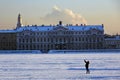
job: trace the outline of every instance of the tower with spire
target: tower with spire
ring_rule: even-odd
[[[22,19],[20,13],[18,15],[17,25],[17,29],[18,28],[22,26]]]

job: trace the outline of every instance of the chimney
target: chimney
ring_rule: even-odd
[[[62,21],[59,21],[59,25],[62,26]]]

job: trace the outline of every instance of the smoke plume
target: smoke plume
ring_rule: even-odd
[[[78,13],[74,13],[72,10],[68,9],[61,10],[59,7],[55,6],[54,6],[52,11],[53,12],[49,13],[43,17],[40,18],[40,21],[45,24],[55,24],[59,22],[57,21],[61,21],[59,20],[63,21],[64,24],[87,24],[87,21]]]

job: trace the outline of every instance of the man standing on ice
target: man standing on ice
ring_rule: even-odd
[[[86,74],[90,74],[89,67],[90,62],[85,60],[84,59],[86,70]]]

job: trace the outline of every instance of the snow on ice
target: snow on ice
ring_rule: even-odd
[[[0,80],[120,80],[120,53],[101,53],[97,54],[93,53],[81,53],[77,54],[0,54]],[[86,74],[85,67],[84,68],[85,62],[84,64],[84,59],[86,59],[90,61],[90,74]]]

